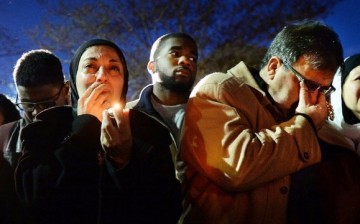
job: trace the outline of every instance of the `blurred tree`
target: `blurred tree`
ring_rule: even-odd
[[[136,97],[143,86],[150,83],[150,77],[147,73],[146,67],[151,45],[158,37],[168,32],[181,31],[189,33],[197,40],[200,54],[198,79],[213,71],[225,71],[242,59],[252,66],[258,66],[269,42],[280,29],[288,23],[304,19],[324,18],[339,0],[270,0],[266,1],[260,0],[172,0],[106,0],[61,0],[57,1],[43,0],[38,0],[38,2],[48,8],[48,13],[37,27],[30,29],[29,33],[34,43],[65,55],[65,63],[71,59],[72,54],[83,41],[96,37],[107,38],[117,43],[124,51],[128,63],[131,78],[129,84],[129,99]]]
[[[0,47],[1,45],[0,52],[0,57],[5,57],[14,56],[22,53],[23,48],[19,46],[19,42],[18,39],[14,38],[7,29],[1,26],[0,27]],[[3,71],[0,76],[0,93],[7,94],[8,94],[5,90],[5,89],[14,88],[12,80],[13,79],[9,79],[9,76],[11,76],[11,74],[5,74]],[[0,64],[0,67],[1,71],[7,70],[3,68],[8,65],[4,64]],[[8,81],[11,80],[10,82]]]
[[[11,55],[15,55],[19,52],[17,48],[13,46],[16,46],[18,42],[18,40],[14,38],[10,35],[8,30],[3,27],[0,27],[0,46],[1,44],[0,53],[0,57],[8,56]]]

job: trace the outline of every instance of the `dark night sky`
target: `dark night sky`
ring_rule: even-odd
[[[8,29],[11,35],[20,41],[21,50],[25,51],[38,48],[38,46],[31,45],[24,32],[28,28],[33,26],[38,23],[42,15],[46,13],[44,9],[40,7],[35,0],[16,0],[6,1],[4,0],[0,2],[0,26]],[[343,0],[332,9],[332,14],[322,20],[332,27],[339,35],[344,47],[344,56],[346,57],[360,52],[360,33],[359,29],[360,25],[360,16],[359,12],[360,4],[360,0]],[[12,70],[16,61],[21,55],[16,56],[8,57],[0,57],[1,80],[5,80],[6,84],[0,82],[0,93],[4,93],[12,97],[15,95],[15,88],[12,82]],[[67,75],[67,68],[64,68],[64,71]]]

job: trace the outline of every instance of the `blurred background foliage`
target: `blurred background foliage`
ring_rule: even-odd
[[[128,101],[136,98],[143,87],[151,82],[151,77],[147,72],[146,67],[152,43],[160,36],[166,33],[180,31],[188,33],[194,37],[198,44],[200,57],[198,63],[198,80],[207,74],[217,71],[225,71],[242,60],[251,66],[258,67],[269,43],[276,33],[286,24],[306,19],[318,19],[326,17],[334,5],[341,0],[250,0],[159,0],[155,1],[151,0],[61,0],[57,1],[45,0],[36,0],[40,4],[46,8],[46,12],[42,17],[41,22],[34,27],[29,27],[25,34],[32,39],[33,45],[51,50],[61,58],[66,74],[68,70],[68,65],[74,52],[81,43],[92,38],[104,38],[114,41],[123,49],[128,65],[130,73]],[[0,43],[4,46],[0,52],[0,56],[8,54],[19,54],[19,48],[12,47],[16,44],[16,37],[10,37],[4,29],[0,29]]]

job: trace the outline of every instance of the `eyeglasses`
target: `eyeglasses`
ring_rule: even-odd
[[[300,82],[304,82],[308,89],[308,90],[312,92],[318,90],[324,94],[326,96],[330,96],[336,89],[333,85],[327,86],[322,86],[316,82],[309,80],[305,78],[296,70],[290,65],[285,63],[285,66],[291,70],[295,75],[299,81]]]
[[[16,97],[16,105],[21,111],[25,111],[26,112],[31,113],[37,108],[41,110],[44,110],[48,108],[56,106],[56,102],[58,99],[62,91],[63,87],[64,86],[62,86],[57,94],[49,98],[52,100],[41,101],[39,102],[19,102],[18,95]]]

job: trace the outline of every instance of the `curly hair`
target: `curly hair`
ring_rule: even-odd
[[[44,85],[49,84],[57,84],[61,85],[65,82],[65,78],[62,69],[62,65],[58,57],[51,52],[47,50],[43,49],[39,49],[26,52],[18,59],[14,67],[13,76],[16,86],[32,87]]]

